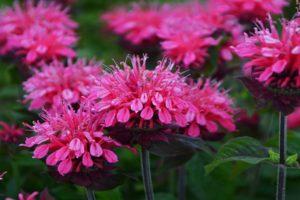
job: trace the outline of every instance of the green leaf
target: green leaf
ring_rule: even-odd
[[[265,147],[258,141],[250,137],[238,137],[240,138],[236,138],[229,141],[221,147],[215,158],[212,163],[209,164],[205,166],[205,169],[207,174],[211,172],[217,167],[221,164],[232,161],[240,161],[245,162],[251,164],[257,164],[268,159],[268,149]]]
[[[272,150],[271,148],[268,152],[269,152],[269,157],[270,161],[275,162],[273,163],[278,163],[279,161],[280,155]]]
[[[293,164],[297,164],[298,154],[297,153],[290,156],[286,159],[286,164],[290,166],[295,165]]]

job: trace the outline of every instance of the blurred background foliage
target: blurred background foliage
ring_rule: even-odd
[[[187,199],[216,200],[246,200],[254,199],[258,200],[269,199],[274,199],[276,184],[276,167],[261,164],[254,166],[239,162],[229,163],[220,166],[209,175],[205,175],[204,166],[212,161],[212,157],[200,152],[191,159],[186,165],[186,187]],[[46,166],[40,161],[32,158],[30,153],[15,145],[0,143],[0,171],[7,171],[4,180],[0,182],[0,199],[4,199],[9,196],[15,198],[20,191],[33,192],[48,188],[51,194],[57,199],[72,200],[85,199],[85,192],[83,188],[68,184],[57,183],[47,172]],[[94,58],[103,61],[106,66],[113,63],[112,58],[118,61],[124,59],[128,53],[118,43],[118,38],[107,31],[99,20],[99,14],[117,5],[129,3],[131,0],[77,0],[71,8],[70,12],[73,19],[79,23],[78,35],[80,39],[76,49],[80,57]],[[7,59],[1,57],[0,62],[0,120],[22,126],[23,122],[29,123],[38,118],[38,114],[28,112],[22,103],[22,82],[24,78],[22,67]],[[119,168],[129,176],[124,185],[112,190],[96,193],[97,199],[105,200],[134,199],[144,199],[143,187],[139,173],[140,164],[138,155],[134,155],[128,151],[119,152],[121,162]],[[155,195],[157,200],[170,200],[177,199],[177,189],[178,169],[168,165],[164,165],[165,161],[153,156],[152,161],[153,178]],[[277,120],[278,116],[268,109],[260,110],[259,127],[240,126],[238,133],[226,136],[222,141],[213,143],[217,148],[230,138],[245,135],[258,138],[263,142],[275,136],[277,129]],[[224,80],[224,87],[230,90],[230,94],[235,100],[238,107],[245,108],[251,114],[255,113],[255,103],[248,93],[238,80],[231,76]],[[289,169],[287,184],[287,200],[298,200],[300,196],[299,190],[300,180],[300,171],[295,169]],[[300,151],[299,138],[291,136],[293,151]],[[290,7],[286,8],[285,17],[291,18],[295,12],[295,2]],[[0,6],[12,5],[13,0],[0,0]],[[169,0],[160,2],[173,2]],[[296,132],[288,134],[300,134]],[[273,146],[270,140],[269,145]]]

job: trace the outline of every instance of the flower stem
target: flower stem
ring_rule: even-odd
[[[285,200],[286,180],[286,168],[285,164],[286,158],[287,145],[286,141],[287,133],[287,117],[281,112],[280,111],[279,122],[279,131],[280,129],[279,136],[279,149],[280,157],[278,167],[277,186],[277,200]]]
[[[142,148],[141,153],[141,165],[142,175],[144,186],[146,200],[153,200],[154,198],[152,183],[151,175],[150,164],[149,153],[146,149]]]
[[[185,191],[186,183],[186,172],[184,164],[183,166],[178,167],[178,200],[185,200],[185,195],[186,189]]]
[[[93,190],[86,188],[87,200],[96,200],[95,194]]]

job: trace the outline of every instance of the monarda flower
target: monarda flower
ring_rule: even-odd
[[[36,61],[47,61],[51,58],[68,57],[74,57],[75,53],[71,48],[75,43],[77,39],[74,29],[78,26],[75,22],[71,20],[67,14],[67,9],[63,9],[59,6],[53,3],[46,3],[44,0],[35,5],[32,0],[28,0],[23,4],[15,3],[14,7],[10,8],[6,8],[0,11],[0,53],[3,54],[17,50],[16,55],[25,55],[25,62],[31,64]]]
[[[288,122],[288,128],[292,129],[300,127],[300,108],[297,108],[292,114],[288,115],[287,124]]]
[[[146,7],[134,3],[130,9],[122,8],[118,8],[112,11],[105,13],[100,18],[105,21],[110,29],[115,33],[123,37],[134,45],[140,45],[145,42],[149,43],[150,42],[156,42],[157,38],[156,34],[163,19],[162,13],[157,5],[150,5]]]
[[[267,15],[268,13],[273,14],[281,14],[283,11],[283,7],[289,4],[287,0],[209,0],[215,4],[215,12],[220,12],[226,14],[234,15],[242,20],[254,20],[258,18],[260,19],[264,19]]]
[[[300,73],[299,69],[300,59],[300,40],[299,25],[291,20],[291,22],[285,21],[282,22],[282,33],[278,32],[271,18],[269,20],[270,28],[265,27],[261,21],[258,22],[258,26],[252,35],[245,35],[245,40],[235,47],[233,48],[237,55],[248,60],[248,61],[244,66],[244,74],[249,77],[258,81],[266,86],[269,86],[273,88],[282,88],[286,89],[289,88],[294,89],[300,87]]]
[[[17,143],[24,134],[24,130],[14,125],[10,126],[10,125],[2,121],[0,121],[0,140],[4,142],[13,143]]]
[[[105,73],[101,78],[93,94],[92,98],[96,99],[96,103],[94,109],[98,114],[100,119],[103,119],[104,126],[109,127],[123,125],[128,128],[146,129],[150,129],[173,124],[182,127],[186,126],[187,122],[185,118],[185,112],[189,107],[189,102],[184,100],[186,84],[185,79],[181,77],[179,71],[173,69],[173,64],[162,61],[152,70],[146,69],[146,55],[142,58],[133,55],[130,65],[123,61],[120,66],[114,66],[110,73]]]
[[[222,128],[232,133],[236,129],[233,118],[234,113],[233,104],[232,100],[228,96],[226,91],[220,91],[219,88],[220,83],[214,83],[209,80],[198,79],[200,80],[194,85],[192,85],[187,98],[191,103],[192,105],[186,115],[187,120],[189,124],[186,134],[192,137],[209,137],[217,134],[223,131],[220,129]]]
[[[157,33],[158,37],[162,40],[161,45],[165,56],[171,59],[178,64],[183,64],[183,66],[187,68],[192,67],[201,67],[205,60],[208,55],[208,48],[218,44],[218,40],[214,39],[211,35],[216,30],[215,27],[210,26],[202,21],[199,15],[184,15],[182,16],[172,15],[164,20],[158,32]]]
[[[63,101],[72,104],[79,103],[82,98],[87,96],[90,94],[90,90],[94,85],[98,76],[100,75],[101,71],[100,63],[94,62],[93,61],[87,62],[81,59],[76,62],[68,61],[67,67],[61,62],[55,61],[48,65],[43,65],[41,71],[35,69],[35,74],[25,82],[23,83],[24,89],[27,94],[25,96],[25,102],[30,102],[30,109],[39,109],[44,107],[49,108],[56,107],[60,107]]]
[[[119,160],[117,156],[113,151],[113,149],[121,145],[109,137],[104,135],[102,126],[100,127],[91,112],[89,107],[81,106],[79,110],[76,111],[69,107],[63,106],[59,112],[45,112],[42,116],[44,120],[43,122],[35,122],[31,128],[35,134],[34,136],[27,138],[23,146],[35,149],[33,155],[34,158],[39,159],[45,158],[46,165],[57,167],[58,172],[63,175],[73,172],[81,172],[85,170],[94,168],[99,169],[105,169],[105,166],[109,163],[115,163]]]

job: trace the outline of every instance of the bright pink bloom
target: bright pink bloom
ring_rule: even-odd
[[[292,129],[300,127],[300,108],[297,108],[292,114],[288,115],[288,119],[287,124],[288,122],[288,128]]]
[[[101,17],[108,25],[109,28],[114,32],[119,35],[124,36],[124,38],[130,42],[135,45],[139,45],[145,42],[153,42],[157,40],[156,33],[160,25],[163,18],[163,12],[161,12],[157,5],[150,5],[146,8],[144,8],[140,5],[134,3],[129,10],[124,8],[120,8],[104,13]]]
[[[17,143],[24,134],[24,130],[15,126],[16,125],[11,126],[6,123],[2,121],[0,121],[0,140],[4,142],[15,143]]]
[[[245,40],[232,49],[242,58],[246,58],[250,60],[244,65],[244,72],[246,76],[249,76],[268,86],[279,88],[300,88],[300,72],[299,68],[300,62],[300,42],[299,25],[294,21],[289,22],[285,21],[282,22],[282,33],[280,34],[276,29],[271,18],[269,20],[270,28],[264,27],[262,22],[258,21],[258,25],[253,35],[249,36],[245,33]]]
[[[289,4],[287,0],[209,0],[214,3],[215,7],[215,12],[219,12],[233,15],[243,20],[254,20],[258,18],[263,19],[267,16],[268,13],[273,14],[281,14],[283,11],[283,7]]]
[[[208,55],[208,48],[218,44],[218,40],[211,37],[212,33],[216,30],[215,27],[210,26],[202,21],[200,15],[182,15],[184,16],[171,15],[164,20],[157,34],[162,41],[161,45],[165,55],[170,58],[175,62],[184,65],[184,67],[201,67],[205,60]]]
[[[66,67],[64,65],[62,62],[55,61],[48,65],[44,65],[41,70],[42,71],[35,70],[35,74],[25,82],[23,83],[24,89],[27,94],[25,97],[26,102],[30,101],[30,109],[39,109],[43,107],[60,107],[63,101],[70,104],[77,103],[84,97],[89,96],[91,87],[94,85],[97,78],[100,75],[101,71],[100,63],[97,63],[92,61],[87,63],[85,60],[79,60],[73,63],[70,59]]]
[[[11,8],[7,8],[0,11],[0,53],[4,54],[8,52],[17,50],[17,54],[25,55],[26,57],[25,62],[30,64],[36,61],[44,60],[48,61],[50,59],[64,57],[75,57],[75,52],[70,47],[74,45],[77,39],[74,30],[77,26],[75,22],[71,20],[67,14],[67,9],[62,10],[61,7],[53,3],[47,3],[44,1],[40,1],[36,6],[31,0],[27,0],[23,6],[17,3]]]
[[[236,130],[233,118],[234,110],[232,107],[232,101],[227,95],[226,91],[219,91],[219,83],[213,83],[209,80],[200,80],[189,90],[189,95],[187,95],[187,98],[193,105],[187,113],[186,117],[189,123],[189,126],[187,130],[186,134],[192,137],[196,137],[201,136],[205,133],[214,134],[221,132],[219,127],[221,127],[231,132]]]
[[[46,164],[50,166],[55,166],[60,174],[63,175],[73,172],[79,172],[84,168],[98,167],[102,169],[106,163],[114,163],[118,162],[118,158],[112,149],[121,145],[109,137],[104,135],[103,130],[97,123],[92,113],[90,113],[90,107],[81,107],[77,112],[66,106],[61,107],[59,112],[45,112],[43,117],[45,122],[35,122],[31,129],[36,133],[33,137],[27,138],[23,146],[35,148],[33,155],[34,158],[39,159],[46,158]]]
[[[142,59],[138,57],[134,56],[131,59],[131,64],[128,64],[122,61],[122,67],[116,66],[113,68],[111,73],[107,73],[103,75],[93,93],[93,97],[98,100],[94,109],[99,112],[99,116],[107,128],[119,124],[124,124],[129,128],[152,128],[161,125],[167,125],[174,124],[182,127],[186,125],[185,112],[189,106],[188,102],[184,100],[186,83],[184,78],[181,77],[179,71],[174,71],[172,63],[168,64],[164,61],[162,61],[156,66],[154,70],[146,70],[146,55]]]

